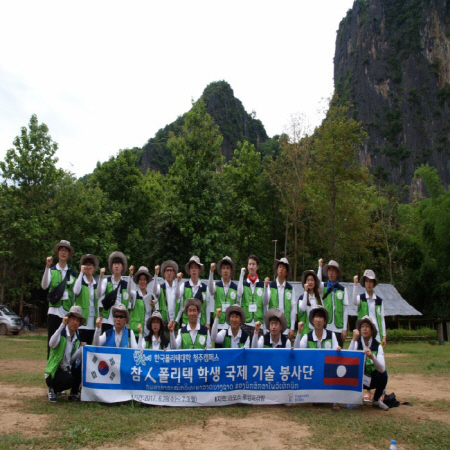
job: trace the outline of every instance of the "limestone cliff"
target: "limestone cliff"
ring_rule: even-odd
[[[356,0],[352,8],[341,22],[337,34],[334,64],[335,87],[340,101],[347,101],[352,105],[351,114],[363,123],[370,138],[360,153],[361,161],[370,166],[375,175],[398,184],[410,184],[415,169],[422,163],[428,163],[437,168],[442,179],[447,186],[450,182],[450,121],[449,117],[450,97],[450,0]]]

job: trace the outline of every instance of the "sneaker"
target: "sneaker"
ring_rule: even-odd
[[[71,401],[79,402],[80,401],[80,397],[79,396],[75,394],[72,394],[68,396],[68,400]]]
[[[59,392],[56,394],[62,397],[68,396],[66,395],[68,394],[64,391],[60,391],[62,392]]]
[[[53,389],[54,388],[49,388],[48,391],[48,396],[49,402],[55,403],[57,402],[57,398],[55,393]]]
[[[372,405],[373,407],[377,407],[383,410],[387,410],[390,408],[380,400],[376,400],[378,401],[372,401]]]

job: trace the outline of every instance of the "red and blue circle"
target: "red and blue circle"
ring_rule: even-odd
[[[100,361],[99,365],[98,366],[98,370],[101,375],[107,375],[109,371],[109,365],[104,361]]]

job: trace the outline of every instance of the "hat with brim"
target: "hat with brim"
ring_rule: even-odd
[[[303,272],[302,277],[302,288],[307,283],[307,279],[310,275],[313,276],[313,277],[315,281],[315,286],[319,288],[320,287],[319,285],[320,283],[316,274],[313,270],[307,270]]]
[[[121,275],[125,275],[128,267],[127,262],[125,255],[122,252],[118,251],[114,251],[109,257],[108,264],[110,272],[112,273],[113,272],[112,268],[114,259],[120,259],[121,262],[123,266],[122,270]]]
[[[133,279],[136,285],[137,283],[138,285],[140,275],[144,274],[145,275],[147,276],[147,284],[151,282],[153,278],[146,266],[141,266],[138,271],[134,274]]]
[[[200,313],[202,310],[202,303],[199,299],[195,298],[190,298],[185,301],[183,312],[187,315],[188,306],[195,305]]]
[[[364,274],[361,278],[360,283],[362,287],[365,287],[365,281],[366,279],[373,280],[374,282],[374,287],[378,284],[378,280],[377,282],[375,274],[372,270],[369,269],[370,270],[365,270]]]
[[[270,319],[274,317],[278,319],[279,319],[280,322],[282,327],[281,333],[282,333],[286,330],[287,326],[287,322],[283,312],[282,312],[276,308],[270,308],[264,315],[264,322],[267,329],[270,329]]]
[[[360,334],[361,336],[361,327],[364,322],[370,324],[370,325],[372,329],[372,337],[375,338],[377,334],[377,330],[375,325],[371,317],[367,315],[366,315],[356,322],[356,327]]]
[[[341,279],[343,274],[341,269],[336,261],[332,260],[330,260],[330,262],[326,265],[323,268],[323,273],[327,278],[328,276],[328,269],[329,267],[333,267],[338,271],[338,275],[337,278],[340,279]]]
[[[199,266],[200,270],[200,274],[202,274],[204,270],[204,265],[200,262],[200,258],[197,256],[195,255],[191,257],[189,261],[185,266],[185,270],[186,274],[190,275],[189,267],[191,263],[195,263]]]
[[[245,320],[246,316],[244,311],[240,306],[235,304],[227,308],[225,314],[226,321],[229,322],[230,318],[230,316],[232,313],[239,314],[241,317],[241,324],[245,323]]]
[[[71,307],[69,312],[65,315],[70,318],[72,316],[76,317],[81,319],[80,326],[83,326],[86,322],[86,318],[84,318],[82,314],[82,310],[81,306],[75,305]]]
[[[54,245],[54,252],[57,256],[58,254],[58,252],[61,247],[65,247],[69,249],[69,258],[73,257],[74,253],[74,249],[71,245],[69,241],[65,240],[61,240],[61,241]]]
[[[165,269],[166,271],[167,267],[172,267],[175,273],[176,276],[178,272],[178,265],[175,261],[171,260],[166,260],[168,261],[164,261],[161,266],[161,273],[162,277],[164,277]]]
[[[85,254],[87,255],[83,255],[80,260],[80,265],[85,265],[85,263],[87,260],[91,260],[94,266],[94,272],[96,271],[99,265],[99,263],[98,259],[95,255],[89,254]]]
[[[313,324],[313,320],[317,313],[324,316],[325,320],[325,325],[328,324],[329,316],[329,314],[326,308],[322,306],[318,305],[310,310],[309,317],[309,321],[312,325]]]
[[[152,315],[152,316],[149,317],[147,321],[146,326],[148,330],[151,330],[151,324],[153,319],[159,319],[161,323],[161,328],[164,332],[164,321],[160,312],[158,311],[154,311]]]
[[[226,256],[223,258],[218,262],[216,270],[220,277],[221,275],[222,277],[221,269],[222,271],[222,265],[225,263],[231,266],[231,277],[233,277],[235,273],[235,264],[229,256]]]
[[[129,323],[129,313],[127,309],[124,304],[120,304],[115,306],[112,308],[112,314],[113,318],[116,312],[125,313],[126,315],[126,323]]]
[[[277,269],[280,264],[287,266],[287,270],[286,279],[289,279],[291,272],[291,267],[287,258],[282,258],[279,260],[275,259],[274,266],[274,274],[277,275]]]

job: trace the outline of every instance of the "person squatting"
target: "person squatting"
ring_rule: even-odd
[[[65,396],[65,390],[71,389],[69,400],[79,401],[81,389],[81,367],[82,345],[162,350],[222,348],[321,349],[341,350],[347,331],[349,298],[346,288],[339,283],[343,275],[338,263],[332,260],[325,266],[320,258],[317,274],[312,270],[305,270],[301,278],[304,293],[296,300],[293,287],[289,282],[291,267],[287,258],[276,259],[273,266],[274,280],[267,277],[262,281],[259,277],[259,257],[251,254],[247,260],[247,267],[241,269],[238,284],[232,281],[236,268],[232,259],[226,256],[217,263],[211,263],[207,285],[199,280],[206,267],[195,254],[184,266],[188,281],[182,282],[183,275],[175,261],[168,260],[156,266],[154,276],[142,265],[135,274],[122,251],[114,251],[108,258],[109,276],[101,267],[98,282],[93,277],[100,264],[96,255],[88,254],[81,256],[79,276],[68,264],[75,251],[69,241],[62,240],[53,247],[59,262],[53,265],[53,256],[48,256],[41,284],[43,289],[48,289],[48,360],[45,373],[49,402],[57,402],[57,394]],[[383,349],[386,345],[386,332],[382,299],[372,292],[377,283],[374,271],[366,270],[360,282],[366,293],[356,296],[357,275],[354,279],[353,303],[358,306],[358,319],[349,350],[363,351],[366,355],[365,372],[365,387],[370,400],[370,390],[375,389],[372,405],[383,410],[389,409],[382,400],[388,377],[386,372]],[[214,270],[220,276],[220,281],[214,281]],[[322,282],[322,276],[327,277],[327,283]],[[132,290],[132,279],[137,288]]]

